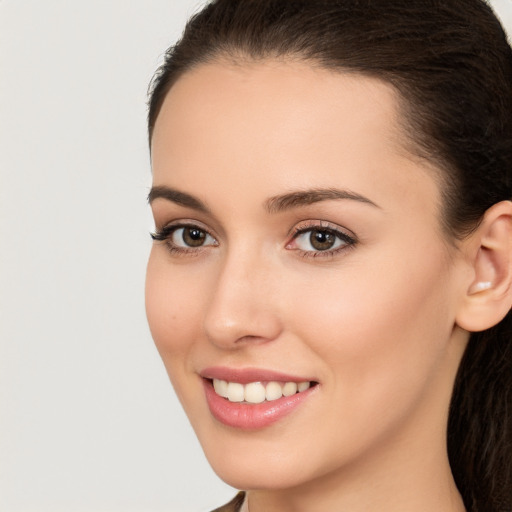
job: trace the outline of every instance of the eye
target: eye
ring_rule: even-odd
[[[213,237],[203,230],[195,226],[191,226],[189,227],[181,227],[174,230],[170,238],[171,242],[178,247],[200,247],[204,245],[211,245],[214,241]]]
[[[335,249],[346,244],[337,233],[329,229],[321,228],[313,228],[315,229],[310,229],[295,237],[295,244],[298,249],[305,251],[326,251]]]
[[[165,241],[172,252],[187,252],[207,246],[215,246],[219,244],[214,237],[206,230],[196,225],[189,224],[185,225],[181,224],[169,225],[156,232],[151,234],[152,240]]]
[[[355,238],[334,227],[328,227],[321,225],[317,225],[309,227],[300,227],[296,230],[292,240],[286,247],[288,249],[297,250],[302,252],[309,256],[330,255],[354,245],[356,242]]]

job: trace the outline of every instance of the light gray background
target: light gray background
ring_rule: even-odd
[[[174,394],[150,337],[144,314],[143,287],[151,224],[145,199],[151,182],[145,126],[146,87],[165,50],[179,35],[185,21],[200,2],[193,0],[0,0],[0,510],[4,512],[134,512],[204,512],[228,500],[235,492],[218,480],[210,469]],[[492,3],[512,31],[512,0],[496,0]]]

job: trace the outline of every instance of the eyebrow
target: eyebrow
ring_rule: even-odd
[[[351,200],[367,204],[377,208],[381,208],[377,204],[366,197],[357,193],[347,190],[343,190],[332,188],[320,188],[292,192],[272,197],[265,201],[264,205],[266,210],[272,214],[296,208],[313,204],[317,202],[329,200]],[[150,205],[155,199],[161,198],[172,202],[182,206],[206,213],[211,213],[209,208],[202,201],[191,195],[167,186],[162,185],[152,187],[148,196],[148,201]]]
[[[165,186],[155,186],[152,187],[148,196],[148,201],[150,205],[155,199],[162,198],[182,206],[186,207],[206,213],[210,213],[210,211],[206,204],[193,196],[184,192]]]
[[[380,209],[378,205],[366,197],[357,193],[347,190],[343,190],[332,188],[321,188],[319,189],[314,189],[292,192],[282,195],[275,196],[269,199],[265,203],[265,207],[269,213],[276,213],[307,205],[313,204],[317,202],[329,200],[351,200],[367,204]]]

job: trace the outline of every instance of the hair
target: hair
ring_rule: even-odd
[[[478,226],[486,210],[495,203],[512,198],[512,51],[502,28],[489,5],[482,0],[261,0],[213,0],[189,20],[182,38],[166,52],[164,62],[150,84],[148,124],[150,140],[161,107],[168,91],[183,74],[201,64],[223,60],[246,62],[280,58],[297,59],[334,71],[354,72],[390,83],[398,92],[403,123],[416,155],[433,162],[440,171],[443,199],[441,219],[445,230],[452,240],[462,240]],[[457,374],[449,414],[447,444],[453,475],[468,511],[501,512],[512,509],[512,317],[510,312],[498,325],[481,333],[472,333]]]

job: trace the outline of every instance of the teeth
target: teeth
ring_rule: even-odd
[[[246,385],[245,386],[244,396],[246,401],[250,403],[260,403],[266,400],[266,390],[264,386],[259,382],[254,382]]]
[[[239,383],[229,382],[227,385],[227,399],[232,402],[240,402],[244,401],[244,385]]]
[[[281,398],[283,395],[283,391],[281,385],[277,382],[269,382],[266,387],[266,400],[269,401],[275,400]]]
[[[223,380],[215,379],[213,381],[214,388],[216,393],[221,396],[225,398],[227,398],[228,394],[227,393],[227,382]]]
[[[283,395],[286,396],[290,396],[295,395],[296,392],[297,394],[297,383],[295,382],[287,382],[283,387]]]
[[[310,385],[310,382],[302,382],[298,384],[298,392],[301,392],[306,390],[309,389]]]
[[[266,400],[269,401],[277,400],[283,396],[287,397],[306,390],[311,387],[311,383],[308,381],[298,383],[294,382],[288,382],[284,383],[273,381],[268,382],[265,386],[262,382],[252,382],[245,385],[238,383],[217,379],[213,379],[213,386],[216,393],[232,402],[245,402],[254,404],[261,403]]]

